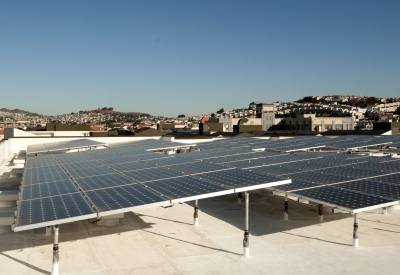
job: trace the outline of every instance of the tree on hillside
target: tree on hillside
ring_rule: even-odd
[[[379,101],[379,99],[375,97],[368,97],[366,100],[366,104],[369,105],[374,105],[378,103]]]
[[[306,96],[296,102],[303,103],[308,102],[312,103],[316,103],[317,101],[317,99],[315,97],[311,96]]]
[[[178,114],[178,118],[182,118],[187,117],[183,114],[179,115]]]
[[[222,107],[218,112],[217,110],[217,114],[221,114],[224,113],[224,109]]]
[[[256,104],[254,101],[250,103],[249,106],[249,110],[251,110],[255,108],[256,108]]]

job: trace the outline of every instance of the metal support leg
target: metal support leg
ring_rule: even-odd
[[[51,236],[52,234],[51,228],[52,227],[48,226],[46,228],[46,236]]]
[[[383,207],[385,208],[382,208],[384,216],[385,215],[389,214],[388,213],[388,211],[387,207]]]
[[[197,226],[199,225],[198,220],[198,200],[195,200],[194,215],[194,225]]]
[[[284,213],[284,220],[288,220],[288,202],[287,193],[285,194],[285,198]]]
[[[59,273],[59,248],[58,244],[59,230],[59,226],[57,225],[53,227],[54,231],[54,236],[53,253],[53,257],[52,270],[51,275],[58,275]]]
[[[323,205],[321,204],[318,205],[319,220],[321,223],[323,220]]]
[[[246,191],[245,194],[245,227],[243,243],[243,256],[248,257],[250,257],[249,244],[249,195]]]
[[[238,204],[241,204],[242,202],[242,194],[240,191],[238,194]]]
[[[357,217],[357,213],[355,213],[354,216],[354,222],[353,239],[353,245],[354,247],[358,247],[358,228]]]

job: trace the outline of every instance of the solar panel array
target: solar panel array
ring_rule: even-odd
[[[101,146],[108,146],[106,145],[108,144],[88,139],[78,139],[76,140],[50,143],[33,145],[29,145],[27,149],[27,154],[32,154],[45,153],[58,151],[62,151],[74,149],[87,148]]]
[[[93,150],[63,154],[51,154],[27,158],[22,187],[14,230],[17,231],[108,215],[168,204],[172,202],[185,201],[262,188],[289,183],[290,180],[254,174],[252,178],[257,178],[257,181],[249,182],[243,180],[242,185],[236,177],[236,182],[229,185],[210,179],[205,180],[198,177],[200,175],[226,173],[236,170],[220,164],[214,164],[208,161],[187,159],[169,155],[151,152],[151,141],[141,142],[138,147],[127,144],[101,150]],[[171,148],[177,144],[161,142],[166,149]],[[154,146],[158,151],[161,147],[160,142],[155,141]],[[248,176],[252,172],[240,170],[242,174]],[[41,210],[44,206],[48,209]],[[65,208],[64,213],[60,210]]]
[[[255,189],[271,187],[302,197],[318,201],[353,212],[395,204],[399,198],[400,174],[400,163],[397,159],[360,156],[361,155],[320,152],[287,154],[282,152],[328,147],[347,148],[354,145],[359,147],[392,142],[389,138],[368,137],[356,140],[352,137],[333,139],[307,136],[303,138],[272,140],[245,138],[222,139],[207,143],[202,143],[197,146],[200,150],[194,152],[171,155],[163,154],[159,151],[191,146],[186,144],[156,140],[148,140],[117,145],[103,150],[90,150],[77,153],[46,155],[27,158],[23,179],[15,227],[16,231],[124,212],[137,210],[146,207],[160,206],[175,201],[184,201]]]
[[[315,136],[303,136],[301,137],[282,139],[267,139],[243,137],[236,137],[228,140],[224,139],[218,140],[209,144],[198,144],[198,147],[204,149],[229,148],[243,149],[246,148],[250,150],[253,149],[259,149],[263,148],[269,150],[280,152],[291,152],[308,150],[313,149],[333,148],[345,150],[350,150],[360,148],[372,147],[382,145],[400,144],[400,140],[394,136],[389,137],[359,136],[346,136],[335,138],[331,138]]]

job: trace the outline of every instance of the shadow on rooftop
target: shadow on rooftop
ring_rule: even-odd
[[[21,264],[26,266],[31,269],[40,273],[46,274],[50,274],[52,273],[47,271],[34,266],[28,263],[17,259],[13,257],[2,252],[0,252],[1,255],[6,257]]]
[[[352,215],[345,213],[324,213],[324,222],[319,222],[319,217],[317,211],[316,206],[308,204],[304,204],[289,200],[289,221],[283,220],[284,212],[284,198],[277,196],[265,196],[257,194],[250,194],[249,211],[249,230],[251,235],[260,236],[288,231],[310,226],[319,226],[326,223],[350,217]],[[201,224],[201,211],[218,219],[226,222],[244,231],[245,207],[244,203],[238,205],[236,196],[225,196],[217,198],[211,198],[199,200],[199,220]],[[194,206],[194,202],[187,202],[188,205]],[[341,243],[331,242],[331,243],[345,245]],[[316,237],[315,239],[325,241]],[[348,234],[351,234],[351,229]]]
[[[193,245],[208,249],[217,251],[222,252],[228,253],[241,256],[242,254],[237,253],[233,252],[223,249],[221,249],[213,247],[207,246],[200,244],[183,240],[181,239],[175,238],[161,234],[145,230],[143,230],[144,232],[157,235],[163,237],[175,240],[181,242],[182,242]]]
[[[318,238],[311,237],[302,235],[296,234],[285,232],[281,232],[281,233],[290,235],[299,237],[304,238],[316,240],[328,243],[340,245],[347,246],[353,246],[350,244],[343,243],[331,241]]]

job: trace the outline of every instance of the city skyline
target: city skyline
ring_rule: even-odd
[[[215,112],[221,108],[230,109],[242,107],[242,102],[259,101],[294,101],[306,95],[353,94],[382,97],[398,97],[400,80],[398,76],[400,70],[399,39],[400,20],[397,15],[400,5],[397,1],[376,2],[372,1],[325,2],[317,1],[290,2],[266,1],[229,1],[207,2],[161,1],[141,2],[121,1],[116,3],[104,1],[66,2],[38,1],[0,2],[1,37],[5,38],[0,45],[0,92],[0,107],[23,109],[48,115],[54,115],[107,106],[119,111],[145,112],[154,115],[176,116],[181,113],[189,116]]]

